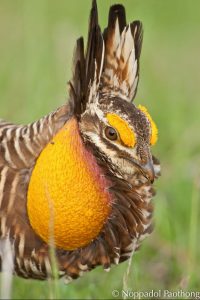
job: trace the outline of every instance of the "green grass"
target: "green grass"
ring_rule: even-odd
[[[200,44],[199,34],[200,30],[200,0],[174,0],[120,0],[126,6],[128,20],[141,19],[144,25],[144,40],[141,61],[141,74],[138,92],[135,102],[147,106],[159,128],[159,141],[152,151],[160,158],[162,165],[162,176],[156,184],[158,193],[155,199],[155,231],[143,244],[140,251],[134,255],[126,285],[134,291],[167,289],[172,290],[182,289],[194,291],[200,289],[200,241],[198,233],[200,210],[199,206],[200,158],[199,120],[200,104],[199,96]],[[86,36],[90,1],[38,0],[0,0],[0,117],[19,123],[30,122],[53,110],[67,100],[66,83],[71,77],[71,62],[75,40],[82,34]],[[52,290],[52,283],[27,280],[14,278],[12,294],[13,299],[47,299],[56,297],[66,299],[105,299],[112,298],[112,290],[116,289],[121,290],[123,286],[123,277],[127,269],[127,263],[123,263],[107,273],[99,268],[87,274],[82,278],[66,286],[62,282],[54,283],[56,288]],[[99,11],[102,28],[106,25],[107,14],[109,5],[117,1],[98,0]]]

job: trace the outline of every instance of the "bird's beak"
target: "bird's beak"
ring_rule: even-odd
[[[154,170],[153,163],[150,159],[146,164],[142,165],[142,164],[139,166],[144,176],[152,183],[153,183],[155,178],[155,174]]]
[[[152,160],[150,157],[148,160],[145,164],[143,164],[137,160],[133,158],[129,158],[122,156],[120,157],[123,158],[124,158],[128,160],[134,164],[141,172],[145,178],[146,178],[152,183],[153,183],[155,178],[155,174]]]

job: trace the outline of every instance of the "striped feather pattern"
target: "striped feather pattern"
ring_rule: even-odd
[[[84,42],[82,37],[78,39],[74,52],[73,69],[73,77],[69,84],[70,88],[70,97],[73,104],[75,113],[78,119],[85,110],[90,108],[93,102],[96,106],[101,98],[114,97],[122,98],[130,103],[135,96],[137,89],[139,78],[139,60],[141,51],[143,35],[142,23],[139,21],[135,21],[127,25],[126,21],[125,10],[122,5],[113,5],[110,9],[108,21],[108,25],[103,34],[98,23],[98,14],[96,1],[93,1],[90,17],[88,37],[86,52],[84,55]]]
[[[45,279],[53,274],[49,246],[38,237],[31,228],[28,218],[26,209],[28,185],[33,168],[40,153],[58,131],[73,116],[80,120],[87,107],[91,103],[89,98],[102,93],[111,97],[114,95],[130,102],[134,96],[137,88],[139,67],[139,60],[142,38],[142,30],[141,23],[136,21],[126,26],[125,11],[121,5],[111,6],[108,25],[102,37],[98,21],[96,2],[93,1],[91,15],[87,50],[84,56],[83,38],[78,40],[75,53],[73,79],[70,85],[70,105],[65,105],[38,121],[26,126],[12,124],[0,120],[0,251],[1,260],[5,261],[3,245],[9,241],[13,253],[14,273],[26,278]],[[93,154],[108,180],[112,184],[109,189],[114,199],[110,216],[99,235],[89,244],[82,248],[71,251],[67,251],[60,249],[55,249],[59,274],[67,283],[101,264],[107,272],[112,264],[117,264],[129,258],[138,247],[145,236],[151,233],[152,229],[151,221],[153,209],[151,199],[155,193],[150,182],[138,171],[133,177],[123,177],[115,174],[115,170],[108,157],[102,155],[97,147],[89,141],[84,140],[86,146]],[[154,168],[156,177],[159,176],[160,168],[158,160],[153,158]],[[102,97],[102,101],[106,99],[110,97]],[[97,123],[95,118],[93,124]]]
[[[0,159],[0,165],[6,165],[10,168],[14,169],[23,168],[29,168],[33,166],[36,159],[43,148],[56,133],[63,125],[69,117],[69,108],[65,105],[60,108],[54,112],[45,117],[35,122],[25,126],[21,125],[15,125],[1,121],[0,124],[0,150],[1,154]]]
[[[142,25],[140,21],[135,21],[127,25],[126,20],[124,7],[121,5],[115,5],[110,8],[108,27],[104,30],[105,49],[105,53],[104,66],[102,76],[102,90],[103,94],[108,94],[113,97],[117,96],[128,101],[132,101],[136,93],[138,83],[139,75],[139,59],[141,50],[142,42]]]
[[[64,277],[66,283],[81,276],[84,272],[89,271],[98,265],[102,265],[107,272],[110,268],[111,264],[117,264],[127,259],[131,256],[133,251],[137,250],[143,238],[151,233],[152,229],[151,221],[152,215],[152,205],[150,200],[155,193],[150,183],[146,181],[142,175],[138,173],[132,180],[132,184],[113,175],[113,170],[109,171],[106,157],[103,158],[94,147],[93,151],[101,168],[105,169],[108,179],[114,183],[110,188],[110,193],[112,193],[115,200],[113,206],[111,215],[99,236],[90,244],[83,248],[72,251],[68,251],[57,249],[56,254],[59,272],[59,277]],[[40,239],[34,232],[30,226],[26,212],[26,195],[33,162],[30,160],[30,165],[28,169],[25,163],[22,167],[18,168],[16,163],[12,161],[12,166],[9,160],[4,155],[0,157],[7,163],[0,166],[0,187],[1,203],[0,226],[0,234],[1,240],[10,239],[11,245],[14,250],[14,273],[25,278],[45,279],[52,274],[51,261],[49,251],[49,246]],[[34,141],[33,146],[39,145],[38,141],[43,142],[43,148],[47,142],[47,138],[41,137],[43,125],[47,122],[51,128],[44,132],[49,135],[50,139],[57,131],[66,122],[70,115],[66,106],[53,113],[33,124],[29,125],[29,131],[27,128],[27,142]],[[11,127],[13,132],[12,138],[16,139],[17,130],[19,127],[22,133],[24,128],[1,122],[1,130]],[[9,143],[12,141],[11,136],[4,136],[2,143],[6,149],[6,139]],[[159,174],[159,162],[154,158],[155,171],[157,167],[157,177]],[[33,128],[37,128],[37,132],[36,136],[30,136],[31,131],[33,134]],[[14,143],[20,142],[22,137],[18,136],[19,141]],[[55,127],[49,124],[56,124]],[[23,140],[26,140],[23,134]],[[19,162],[22,163],[21,157]]]
[[[8,123],[4,121],[0,121],[0,236],[1,240],[9,238],[15,250],[14,260],[15,272],[24,277],[45,278],[47,275],[47,265],[49,271],[48,254],[47,247],[35,234],[30,226],[26,211],[26,197],[29,180],[35,162],[41,151],[57,132],[71,116],[71,110],[69,106],[64,105],[52,113],[35,122],[25,126]],[[42,252],[36,255],[36,249]]]

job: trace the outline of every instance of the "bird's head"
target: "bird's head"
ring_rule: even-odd
[[[131,176],[140,171],[149,181],[153,182],[154,178],[154,171],[150,146],[156,143],[157,137],[157,128],[151,117],[145,107],[141,106],[137,107],[132,103],[130,103],[123,99],[118,98],[106,99],[102,99],[98,105],[91,105],[89,109],[85,111],[81,118],[80,126],[83,138],[94,146],[101,154],[100,156],[107,160],[115,171],[122,175]]]
[[[111,6],[108,21],[108,25],[102,34],[98,21],[96,3],[94,0],[91,12],[87,48],[86,54],[84,56],[84,47],[82,37],[77,41],[77,45],[74,57],[74,75],[73,79],[70,83],[71,98],[73,99],[74,110],[79,122],[81,134],[84,140],[99,152],[101,158],[106,161],[109,167],[121,176],[130,177],[139,172],[152,183],[154,179],[154,169],[150,147],[157,141],[157,128],[146,108],[140,105],[137,108],[132,101],[136,93],[139,76],[139,60],[142,42],[142,25],[140,21],[135,21],[127,25],[126,20],[124,7],[120,5]]]

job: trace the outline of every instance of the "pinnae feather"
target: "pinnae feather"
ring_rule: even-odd
[[[94,102],[98,103],[99,94],[106,95],[113,97],[120,97],[128,101],[132,101],[136,93],[139,76],[139,60],[142,42],[142,25],[140,21],[135,21],[127,25],[126,21],[125,8],[121,5],[113,5],[110,9],[107,27],[102,34],[98,21],[98,14],[96,2],[97,1],[93,0],[89,23],[88,39],[85,54],[84,49],[83,37],[78,39],[74,55],[73,70],[73,77],[70,83],[70,98],[73,105],[75,115],[78,117]]]

